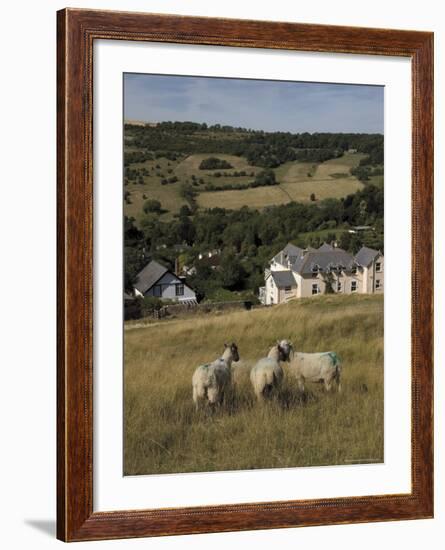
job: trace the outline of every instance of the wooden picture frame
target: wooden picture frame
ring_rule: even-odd
[[[58,159],[58,402],[57,537],[65,541],[73,541],[292,527],[303,526],[425,518],[433,517],[433,178],[433,33],[424,32],[194,17],[65,9],[57,13],[58,47],[57,59]],[[99,40],[147,41],[339,53],[408,57],[412,64],[412,428],[411,493],[401,494],[181,508],[93,512],[93,185],[92,140],[93,118],[93,42]]]

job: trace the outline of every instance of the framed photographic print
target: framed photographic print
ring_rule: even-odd
[[[66,9],[58,14],[58,539],[72,541],[423,518],[433,516],[432,366],[433,226],[433,34],[422,32]]]

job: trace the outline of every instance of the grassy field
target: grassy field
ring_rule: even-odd
[[[364,187],[355,177],[350,175],[349,171],[352,166],[356,166],[364,155],[345,153],[342,157],[318,164],[294,162],[288,162],[275,169],[277,180],[281,183],[277,186],[271,187],[260,187],[243,190],[231,190],[215,192],[202,192],[198,198],[198,203],[202,208],[222,207],[233,209],[239,208],[245,205],[256,208],[262,208],[274,204],[284,204],[292,201],[303,202],[309,202],[311,194],[314,193],[317,200],[328,198],[340,198],[353,193]]]
[[[147,326],[129,325],[125,329],[124,412],[124,469],[125,475],[325,465],[383,461],[383,296],[334,295],[294,301],[284,305],[245,311],[238,311],[153,323]],[[286,376],[279,395],[263,405],[256,404],[248,377],[250,369],[257,359],[265,355],[278,337],[293,340],[296,350],[309,352],[335,350],[343,362],[342,393],[325,393],[319,385],[314,385],[302,395],[298,391],[294,382]],[[233,366],[234,390],[220,410],[196,412],[192,401],[191,378],[196,366],[220,356],[224,341],[237,341],[241,361]]]
[[[212,192],[205,191],[205,185],[209,183],[220,187],[232,184],[245,184],[251,182],[253,178],[252,174],[256,174],[263,169],[249,165],[244,157],[216,153],[214,154],[196,154],[173,161],[161,158],[131,165],[136,169],[145,168],[151,175],[143,177],[143,184],[130,182],[125,188],[130,194],[130,203],[124,206],[125,214],[139,221],[144,215],[142,207],[146,199],[158,199],[165,211],[162,218],[171,219],[186,202],[180,195],[180,186],[182,182],[192,183],[195,177],[198,206],[202,208],[224,207],[230,209],[238,209],[245,205],[254,208],[262,208],[272,205],[284,204],[292,201],[309,202],[311,194],[315,194],[317,200],[331,197],[339,198],[363,188],[363,184],[349,173],[350,168],[357,165],[364,155],[346,153],[338,159],[333,159],[319,164],[300,162],[288,162],[274,169],[279,185],[271,187],[261,187],[238,190],[228,190]],[[234,168],[222,170],[200,170],[199,166],[202,160],[213,155],[229,162]],[[178,178],[178,182],[162,185],[161,181],[174,176]],[[229,175],[235,171],[245,171],[247,176],[235,177]],[[215,176],[216,171],[221,173],[220,177]],[[131,151],[132,147],[127,147],[127,151]]]

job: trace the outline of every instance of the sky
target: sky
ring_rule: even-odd
[[[384,88],[380,86],[239,79],[125,73],[124,78],[124,120],[137,120],[149,122],[176,121],[190,121],[211,124],[229,125],[267,131],[312,132],[346,132],[383,133],[384,123],[383,100]]]

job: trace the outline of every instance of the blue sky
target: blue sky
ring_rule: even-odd
[[[212,124],[217,123],[269,131],[310,132],[350,132],[383,133],[383,102],[384,88],[380,86],[256,80],[136,74],[124,74],[124,119],[141,120],[153,122],[170,121],[191,121]]]

